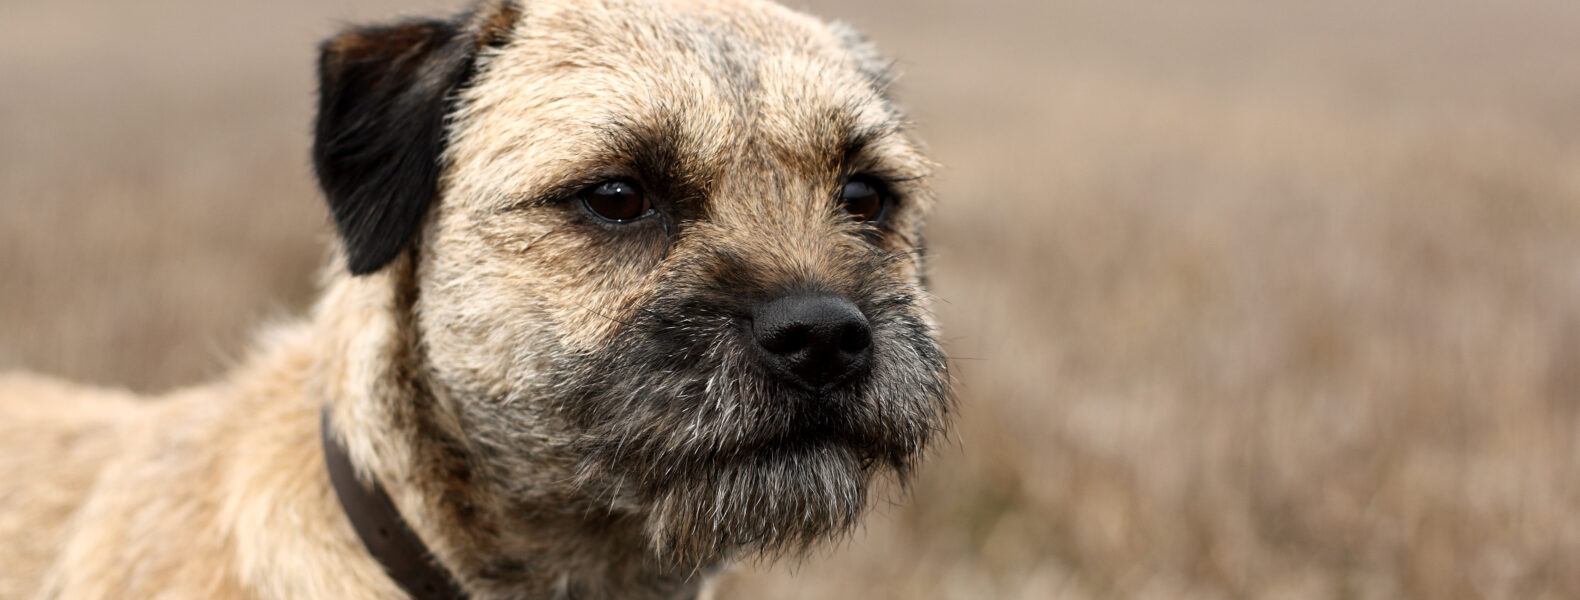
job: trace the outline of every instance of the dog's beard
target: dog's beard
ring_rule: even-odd
[[[942,356],[924,323],[912,313],[912,297],[900,293],[865,309],[874,327],[873,365],[869,374],[834,391],[818,395],[781,382],[762,367],[743,328],[725,313],[695,299],[661,300],[623,328],[618,339],[599,352],[577,356],[556,368],[553,396],[563,400],[558,409],[582,431],[577,442],[582,481],[601,481],[635,497],[647,510],[647,532],[660,558],[673,564],[699,566],[745,555],[775,556],[802,552],[813,544],[851,531],[866,507],[874,478],[887,473],[904,483],[934,436],[943,429],[947,408],[947,377]]]

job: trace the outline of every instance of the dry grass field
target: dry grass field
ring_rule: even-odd
[[[873,2],[814,1],[805,8],[858,24],[902,62],[907,103],[947,171],[938,179],[946,204],[932,227],[937,286],[963,407],[957,436],[929,465],[907,501],[881,508],[855,538],[796,565],[745,569],[721,587],[725,598],[1076,598],[1507,599],[1580,598],[1580,4],[1570,0],[1312,0]],[[149,392],[215,377],[261,324],[302,312],[330,230],[308,168],[313,43],[340,24],[406,12],[449,12],[454,2],[310,0],[238,3],[185,0],[8,0],[0,17],[0,369],[26,368]]]

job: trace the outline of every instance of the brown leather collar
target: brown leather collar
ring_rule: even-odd
[[[345,448],[332,432],[329,408],[325,405],[321,414],[321,431],[322,445],[330,479],[341,506],[367,550],[380,563],[391,578],[415,600],[465,600],[467,596],[448,571],[441,566],[400,515],[382,486],[375,481],[370,489],[358,481]]]

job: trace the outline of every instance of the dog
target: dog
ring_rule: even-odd
[[[760,0],[486,0],[457,17],[350,29],[322,44],[313,161],[338,236],[319,300],[302,321],[265,330],[253,351],[222,379],[150,401],[30,375],[0,377],[0,598],[100,598],[693,598],[735,560],[797,556],[852,530],[883,480],[904,482],[947,428],[952,410],[949,378],[925,284],[924,223],[933,205],[930,161],[892,97],[889,65],[859,33]]]

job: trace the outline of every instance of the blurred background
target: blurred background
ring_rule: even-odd
[[[957,434],[926,467],[912,493],[880,508],[853,539],[794,565],[748,566],[721,585],[723,598],[1580,598],[1580,4],[1571,0],[1198,0],[791,1],[792,6],[856,24],[901,62],[903,96],[945,170],[938,180],[944,203],[931,229],[936,285],[962,403]],[[314,45],[344,23],[455,11],[461,0],[277,0],[270,2],[172,0],[8,0],[0,4],[0,369],[31,369],[150,393],[219,376],[261,324],[303,313],[330,232],[308,163]]]

